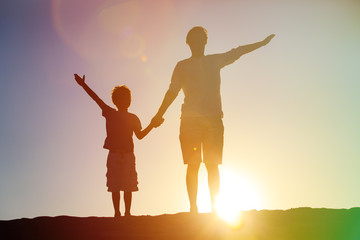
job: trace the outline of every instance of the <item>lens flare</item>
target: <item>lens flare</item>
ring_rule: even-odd
[[[141,55],[141,61],[146,62],[147,60],[147,56],[143,55],[142,57]]]

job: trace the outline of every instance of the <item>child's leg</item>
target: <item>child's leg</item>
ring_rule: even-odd
[[[119,217],[121,216],[120,209],[120,192],[112,192],[112,198],[114,209],[115,212],[114,217]]]
[[[131,209],[132,193],[133,192],[124,192],[124,196],[125,208],[125,216],[131,216],[130,209]]]

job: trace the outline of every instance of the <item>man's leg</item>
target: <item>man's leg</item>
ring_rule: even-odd
[[[210,194],[211,200],[212,210],[214,213],[215,201],[217,196],[219,192],[220,184],[220,178],[218,164],[205,164],[206,166],[207,171],[208,175],[208,183]]]
[[[198,173],[200,165],[202,161],[201,148],[201,136],[202,134],[201,129],[198,124],[198,118],[185,118],[181,120],[180,129],[180,136],[179,136],[183,158],[184,164],[187,164],[186,183],[187,189],[190,205],[190,212],[194,213],[198,213],[197,204],[198,178]]]
[[[214,212],[215,202],[217,196],[219,192],[220,184],[220,178],[218,165],[222,163],[223,148],[224,138],[224,130],[223,123],[221,118],[212,118],[211,120],[210,118],[206,127],[205,135],[203,141],[203,152],[204,162],[206,166],[208,175],[208,183],[211,200],[212,207],[212,211]]]
[[[114,208],[115,213],[114,216],[115,217],[119,217],[121,216],[120,212],[119,208],[120,210],[120,192],[112,192],[112,200]]]
[[[187,190],[190,204],[190,212],[192,213],[196,213],[198,212],[197,205],[197,201],[198,181],[198,173],[200,165],[200,163],[197,163],[193,164],[188,164],[187,168],[186,179]]]
[[[131,216],[130,210],[131,208],[132,196],[132,192],[124,192],[124,196],[125,208],[125,216]]]

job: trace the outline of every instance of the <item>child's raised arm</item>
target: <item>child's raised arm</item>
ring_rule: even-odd
[[[161,125],[164,121],[164,120],[162,117],[161,120],[160,120],[155,123],[154,121],[150,121],[152,122],[144,129],[142,130],[138,129],[140,130],[135,130],[134,132],[137,138],[140,139],[144,138],[153,128],[156,128]]]
[[[84,74],[82,79],[78,74],[74,74],[75,79],[78,84],[83,87],[83,88],[88,94],[99,106],[103,111],[107,106],[97,95],[85,82],[85,76]]]

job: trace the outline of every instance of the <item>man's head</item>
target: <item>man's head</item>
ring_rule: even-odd
[[[130,89],[127,86],[123,85],[121,86],[116,86],[112,91],[111,95],[113,103],[115,104],[118,109],[126,110],[130,106],[131,100],[131,93]]]
[[[189,31],[186,38],[186,42],[189,46],[195,44],[201,44],[205,45],[207,42],[208,37],[207,34],[207,30],[201,26],[195,26]]]
[[[207,30],[201,26],[195,26],[189,31],[186,38],[186,42],[189,46],[193,54],[202,54],[204,53],[204,49],[207,42],[208,37],[207,34]]]

